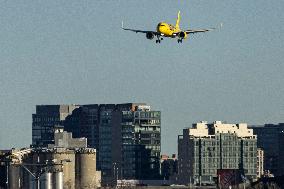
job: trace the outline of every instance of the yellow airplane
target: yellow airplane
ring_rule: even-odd
[[[182,43],[183,39],[185,39],[189,36],[187,35],[198,33],[211,31],[217,28],[199,29],[191,30],[193,29],[187,30],[181,30],[179,26],[180,18],[180,12],[179,10],[175,26],[164,22],[160,22],[157,26],[157,27],[156,31],[148,31],[132,29],[128,28],[124,28],[123,23],[122,21],[122,29],[125,30],[132,31],[138,33],[144,33],[146,34],[146,38],[151,40],[156,36],[157,38],[156,43],[160,43],[163,38],[163,37],[178,38],[177,42],[180,43]]]

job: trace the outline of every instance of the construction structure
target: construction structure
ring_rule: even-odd
[[[257,136],[253,134],[252,129],[248,129],[246,123],[232,124],[223,123],[220,121],[216,121],[211,124],[204,121],[192,125],[192,128],[183,129],[183,135],[179,135],[178,140],[178,155],[179,159],[178,170],[179,184],[213,184],[217,178],[217,170],[223,170],[227,169],[241,170],[243,176],[249,179],[257,179]]]

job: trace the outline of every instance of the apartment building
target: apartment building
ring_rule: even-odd
[[[232,124],[222,123],[220,120],[210,124],[204,121],[192,125],[192,127],[183,130],[183,135],[179,135],[178,140],[178,150],[179,164],[178,168],[179,174],[179,182],[183,184],[214,183],[214,179],[216,179],[218,169],[237,169],[242,171],[245,176],[252,179],[256,179],[257,175],[257,136],[253,134],[253,129],[248,129],[246,123]]]

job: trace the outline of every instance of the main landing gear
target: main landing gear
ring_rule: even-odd
[[[161,40],[163,40],[163,38],[158,38],[156,41],[156,43],[161,43]]]
[[[182,39],[178,39],[177,41],[178,43],[182,43]]]

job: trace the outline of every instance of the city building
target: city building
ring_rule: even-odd
[[[119,179],[155,179],[159,178],[159,160],[161,148],[160,111],[152,111],[149,106],[143,103],[129,103],[125,104],[119,104],[115,105],[111,104],[103,104],[99,106],[99,156],[98,165],[102,173],[103,183],[109,183]]]
[[[102,171],[102,183],[111,184],[115,184],[116,180],[121,179],[156,179],[160,178],[160,168],[161,134],[161,111],[152,111],[150,106],[144,103],[126,103],[124,104],[100,104],[78,105],[70,105],[70,107],[64,109],[64,116],[61,116],[61,119],[50,119],[52,114],[55,118],[63,110],[62,105],[47,105],[37,106],[37,112],[33,116],[33,132],[36,137],[33,138],[33,144],[55,144],[54,134],[51,134],[59,124],[63,126],[65,131],[72,133],[73,137],[77,138],[86,137],[88,147],[97,149],[97,168]],[[46,133],[48,129],[49,137],[43,137],[42,133]],[[36,130],[35,126],[41,129]],[[40,134],[39,136],[35,134]]]
[[[172,154],[172,157],[170,157],[167,155],[161,155],[160,164],[161,162],[161,175],[162,179],[167,180],[177,181],[178,167],[178,161],[176,155],[177,154]]]
[[[240,170],[247,178],[256,179],[257,175],[257,136],[253,134],[252,129],[248,129],[246,123],[232,124],[223,123],[220,121],[216,121],[211,124],[203,121],[192,125],[192,128],[183,129],[183,135],[179,135],[178,140],[178,152],[179,162],[178,166],[179,178],[179,183],[184,184],[205,184],[214,183],[214,179],[216,179],[217,174],[217,170],[222,170],[229,169]]]
[[[68,115],[65,119],[63,123],[64,127],[64,131],[65,130],[72,133],[74,138],[78,138],[83,137],[87,138],[88,146],[97,149],[99,149],[99,105],[95,104],[91,104],[93,105],[81,105],[72,112],[72,114]]]
[[[160,165],[161,137],[161,129],[160,125],[161,121],[161,115],[160,111],[153,111],[149,105],[143,104],[132,104],[132,109],[118,108],[122,110],[121,113],[117,114],[121,119],[120,127],[121,129],[121,151],[122,159],[121,159],[123,178],[128,179],[158,179],[160,176]]]
[[[37,105],[36,108],[36,113],[32,115],[32,146],[37,147],[47,147],[48,144],[54,144],[54,136],[55,126],[58,125],[62,124],[62,121],[64,121],[66,117],[72,113],[72,111],[78,107],[77,105]]]
[[[264,151],[264,170],[268,171],[276,176],[280,176],[284,174],[284,163],[283,165],[284,159],[284,123],[278,123],[280,124],[276,124],[254,125],[248,127],[252,129],[253,129],[253,133],[258,136],[257,143],[258,147],[263,149]]]
[[[116,106],[115,104],[103,104],[99,106],[98,118],[99,116],[99,125],[98,130],[99,128],[98,137],[99,144],[98,149],[99,153],[98,160],[98,166],[99,168],[102,172],[102,181],[104,185],[115,184],[113,183],[113,179],[118,178],[121,172],[120,168],[118,172],[118,166],[117,161],[112,158],[113,157],[112,153],[116,153],[114,151],[118,151],[120,150],[120,146],[119,142],[120,136],[114,136],[116,135],[120,135],[116,132],[113,132],[113,130],[118,129],[117,127],[118,121],[114,121],[113,113],[114,113]]]

